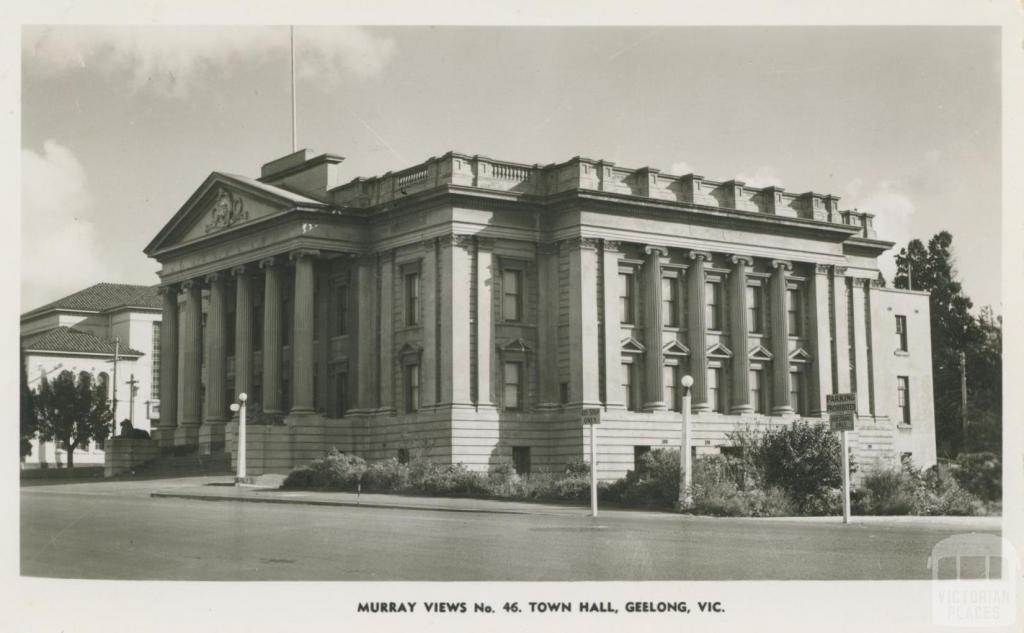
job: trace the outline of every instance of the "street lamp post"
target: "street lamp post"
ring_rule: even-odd
[[[236,486],[244,484],[246,477],[246,406],[247,394],[243,392],[238,395],[239,402],[231,404],[230,408],[232,412],[238,412],[239,416],[237,439],[237,461],[235,482]]]
[[[690,457],[690,424],[691,402],[690,388],[694,381],[691,375],[684,375],[680,381],[682,389],[681,422],[680,469],[680,475],[678,505],[680,510],[684,510],[690,507],[692,500],[687,490],[691,484],[692,470],[692,465]]]

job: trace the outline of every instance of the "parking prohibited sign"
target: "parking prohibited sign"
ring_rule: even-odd
[[[842,393],[840,394],[832,394],[826,395],[827,412],[829,416],[830,424],[830,429],[834,431],[853,431],[856,418],[856,393]]]
[[[585,425],[593,425],[600,424],[600,408],[584,408],[582,411],[582,423]]]

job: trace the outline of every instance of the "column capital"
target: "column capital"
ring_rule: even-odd
[[[272,256],[261,259],[258,263],[258,267],[261,269],[269,268],[276,265],[278,262],[276,257]]]
[[[621,248],[622,242],[614,240],[602,240],[604,252],[621,252]]]
[[[243,264],[232,267],[229,271],[229,274],[234,277],[240,277],[246,275],[250,269],[251,265],[249,264]]]
[[[537,253],[543,255],[557,255],[559,251],[559,247],[558,242],[540,242],[536,244]]]
[[[815,266],[815,273],[819,275],[828,275],[834,267],[828,264],[824,264],[816,263]]]
[[[729,261],[733,264],[737,266],[744,265],[748,267],[753,267],[753,257],[746,255],[734,255],[729,256]]]
[[[870,287],[875,288],[879,288],[884,287],[882,280],[878,278],[874,278],[868,281],[870,281]]]
[[[196,278],[194,279],[190,279],[183,281],[180,285],[182,290],[186,292],[190,291],[194,288],[203,289],[203,284],[202,279]]]
[[[668,257],[668,248],[664,246],[656,245],[646,245],[644,248],[644,253],[647,255],[653,255],[656,253],[662,257]]]
[[[597,250],[599,242],[599,240],[595,238],[585,237],[574,237],[563,240],[570,248],[579,249]]]
[[[699,261],[704,261],[709,262],[712,258],[711,252],[696,250],[691,250],[688,254],[688,258],[692,260]]]
[[[771,267],[775,269],[781,269],[784,271],[791,271],[793,268],[792,262],[785,260],[771,260]]]
[[[210,273],[204,276],[204,280],[207,284],[211,284],[215,282],[224,278],[224,273],[218,271]]]
[[[317,258],[321,255],[321,251],[315,249],[299,248],[289,252],[289,259],[292,261],[296,261],[302,258],[308,257],[311,258]]]
[[[175,297],[179,294],[180,290],[179,285],[174,283],[159,286],[159,293],[163,296],[171,296]]]
[[[471,246],[474,240],[472,235],[451,233],[437,238],[440,246],[445,247],[458,247],[467,248]]]
[[[837,276],[845,276],[847,272],[848,268],[844,266],[834,266],[834,274]]]

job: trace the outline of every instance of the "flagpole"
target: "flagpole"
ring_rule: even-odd
[[[292,152],[297,152],[297,134],[296,111],[296,91],[295,68],[294,28],[294,26],[290,26],[290,47],[291,69],[291,87],[292,109]]]

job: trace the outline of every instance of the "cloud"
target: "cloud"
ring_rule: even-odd
[[[70,149],[51,139],[44,142],[42,154],[26,148],[22,150],[22,307],[28,309],[102,280],[102,267],[99,260],[100,243],[97,230],[89,218],[94,201],[88,190],[85,170]]]
[[[849,183],[845,189],[846,194],[843,208],[856,208],[860,211],[874,214],[874,226],[879,239],[896,242],[895,246],[879,258],[880,267],[887,280],[891,281],[896,273],[895,256],[912,237],[911,226],[915,208],[912,198],[901,190],[899,185],[892,181],[884,180],[870,186],[859,178]]]
[[[681,161],[672,164],[667,172],[672,175],[687,175],[695,172],[694,171],[693,168],[686,162]]]
[[[736,180],[743,182],[747,185],[752,187],[759,188],[770,186],[777,186],[781,187],[783,184],[781,178],[771,166],[763,166],[758,168],[753,174],[742,173],[736,176]]]
[[[97,67],[111,74],[127,74],[134,89],[181,97],[187,96],[194,81],[206,70],[213,68],[230,68],[234,62],[277,56],[287,57],[289,47],[288,28],[281,26],[202,26],[192,27],[146,26],[119,27],[107,26],[60,26],[56,27],[26,27],[23,32],[23,51],[26,62],[41,72],[61,72],[76,68]],[[363,27],[314,26],[295,28],[297,71],[304,76],[314,76],[328,82],[339,79],[339,68],[363,79],[380,73],[394,52],[394,40],[376,35]]]

